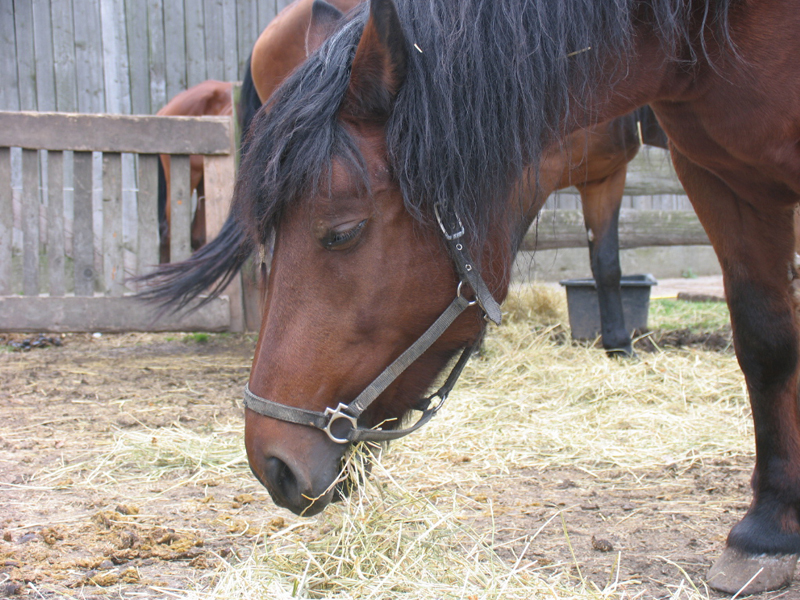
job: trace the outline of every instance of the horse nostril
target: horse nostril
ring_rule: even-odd
[[[283,501],[278,503],[288,508],[298,502],[300,495],[297,479],[290,467],[280,459],[275,457],[267,458],[265,466],[265,474],[270,491]]]

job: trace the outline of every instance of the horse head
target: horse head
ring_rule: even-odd
[[[292,174],[279,172],[302,162],[303,131],[296,121],[284,128],[295,137],[278,151],[259,149],[259,140],[268,137],[270,123],[296,117],[281,115],[280,98],[268,107],[255,127],[252,148],[242,165],[235,202],[253,237],[264,241],[267,211],[274,231],[274,250],[260,334],[250,376],[245,423],[245,440],[250,467],[278,504],[304,516],[318,513],[336,496],[341,464],[354,432],[377,428],[384,432],[398,428],[404,416],[419,404],[436,376],[459,350],[477,341],[484,327],[483,312],[469,300],[478,290],[458,287],[460,278],[447,244],[463,248],[470,238],[447,242],[460,224],[457,214],[447,226],[447,216],[409,212],[387,149],[386,128],[406,76],[409,49],[392,0],[373,0],[346,78],[331,118],[332,134],[311,133],[323,143],[327,139],[332,150],[319,173],[299,176],[303,183],[292,187]],[[264,161],[272,189],[294,196],[278,209],[266,210],[254,199],[263,197]],[[489,268],[489,289],[498,298],[507,286],[504,268]],[[303,425],[304,410],[319,416],[335,413],[322,427]],[[486,252],[476,256],[505,266],[510,254]],[[364,389],[374,389],[373,397],[356,411],[353,401],[364,397]],[[436,321],[439,330],[437,338],[425,332]],[[411,361],[404,370],[395,367],[402,356]],[[383,372],[391,363],[394,379],[388,380]],[[408,359],[408,348],[422,356]],[[414,344],[423,337],[424,347]],[[439,318],[450,309],[448,319]]]

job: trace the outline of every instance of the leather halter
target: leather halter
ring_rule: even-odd
[[[415,431],[428,422],[442,407],[468,360],[480,343],[483,334],[472,344],[465,348],[441,388],[429,396],[420,400],[415,409],[421,411],[421,415],[413,425],[398,430],[369,429],[358,426],[358,418],[385,389],[438,339],[465,309],[476,304],[480,306],[486,318],[499,325],[501,318],[500,308],[476,268],[462,240],[466,230],[455,212],[440,210],[438,203],[435,207],[435,214],[451,257],[455,264],[459,279],[456,297],[445,310],[419,338],[396,359],[349,404],[340,403],[335,409],[329,407],[323,412],[309,410],[278,403],[255,395],[246,384],[244,392],[244,406],[259,414],[284,421],[316,428],[325,432],[332,441],[342,444],[363,441],[387,441],[397,439]],[[468,284],[475,294],[475,300],[467,300],[462,293],[463,284]],[[435,406],[430,406],[433,398],[439,399]]]

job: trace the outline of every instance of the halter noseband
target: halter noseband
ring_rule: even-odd
[[[500,308],[473,263],[461,239],[465,234],[465,229],[456,212],[442,211],[437,203],[435,207],[435,214],[451,257],[455,264],[459,279],[456,297],[445,310],[419,338],[396,359],[349,404],[340,403],[335,409],[329,407],[323,412],[309,410],[281,404],[258,396],[250,391],[248,384],[244,388],[244,406],[259,414],[284,421],[316,428],[325,432],[332,441],[341,444],[363,441],[387,441],[397,439],[415,431],[428,422],[442,407],[471,355],[481,342],[482,334],[475,342],[464,349],[442,387],[428,397],[421,399],[415,408],[423,413],[412,426],[398,430],[369,429],[358,426],[358,418],[389,385],[436,341],[465,309],[476,304],[480,306],[486,318],[499,325],[501,318]],[[475,300],[468,300],[461,294],[465,282],[475,293]],[[431,403],[434,398],[440,399],[433,407]],[[341,433],[340,422],[346,427]]]

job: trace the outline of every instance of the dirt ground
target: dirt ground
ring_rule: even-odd
[[[176,425],[189,431],[239,425],[242,413],[236,403],[249,370],[253,341],[249,338],[215,336],[213,343],[184,342],[164,335],[132,335],[116,336],[66,335],[62,346],[0,354],[0,468],[3,477],[0,486],[0,558],[6,581],[0,584],[0,597],[17,594],[57,598],[81,589],[80,597],[105,596],[109,586],[120,584],[125,596],[157,591],[180,590],[199,583],[206,573],[213,573],[215,563],[250,553],[259,534],[283,525],[283,519],[259,484],[250,476],[235,479],[193,478],[191,463],[148,482],[147,465],[128,463],[109,477],[102,457],[113,454],[114,433],[121,431],[155,432],[150,443],[159,445],[158,430]]]
[[[64,335],[62,344],[0,354],[0,597],[77,598],[164,596],[207,588],[222,565],[250,555],[265,537],[295,518],[277,507],[246,469],[241,446],[241,390],[249,370],[255,338],[248,336],[195,337],[137,334],[96,336]],[[679,472],[669,466],[653,471],[608,471],[600,475],[575,469],[524,470],[504,475],[489,475],[469,493],[469,511],[478,529],[491,530],[500,554],[513,563],[522,551],[545,569],[568,570],[602,588],[616,579],[641,582],[633,587],[641,598],[669,598],[686,574],[701,588],[705,570],[723,546],[725,535],[748,506],[750,460],[720,460],[712,464],[696,464]],[[176,457],[176,450],[166,448],[160,463],[140,460],[134,449],[119,445],[120,433],[142,435],[141,444],[159,446],[164,429],[179,430],[189,440],[193,434],[216,432],[230,439],[230,457]],[[800,581],[790,588],[760,598],[800,599]],[[214,476],[214,466],[228,460],[242,466],[237,472],[222,469]],[[539,530],[533,544],[526,548],[522,538]],[[0,342],[22,341],[23,335]],[[618,551],[625,557],[617,566]]]

